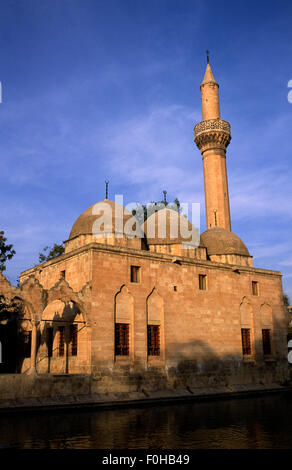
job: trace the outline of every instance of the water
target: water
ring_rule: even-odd
[[[244,449],[292,449],[292,394],[286,393],[269,396],[199,403],[176,404],[136,408],[127,408],[112,410],[51,412],[15,415],[0,415],[0,448],[43,449],[61,449],[65,448],[80,449]]]

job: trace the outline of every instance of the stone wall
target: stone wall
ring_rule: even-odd
[[[282,296],[281,274],[277,272],[247,267],[236,267],[208,261],[175,257],[171,255],[93,244],[80,251],[70,253],[44,265],[39,276],[49,290],[42,291],[39,281],[32,277],[39,268],[24,274],[21,290],[27,300],[30,295],[37,310],[39,343],[36,355],[36,371],[44,378],[34,379],[32,387],[34,394],[36,385],[48,381],[48,388],[52,382],[48,373],[61,375],[65,373],[91,374],[90,384],[92,393],[123,393],[159,390],[199,389],[225,387],[237,385],[249,386],[285,383],[288,379],[287,346],[287,328]],[[53,317],[45,315],[49,305],[57,301],[65,302],[67,308],[71,301],[81,312],[87,334],[82,338],[80,333],[78,357],[71,357],[68,368],[63,358],[53,354],[49,364],[45,334],[45,324],[56,328],[66,320],[65,313],[52,311]],[[130,327],[130,356],[115,356],[115,323],[128,323]],[[147,325],[160,325],[160,355],[156,357],[147,354]],[[242,352],[241,328],[250,328],[252,332],[252,355],[244,358]],[[272,341],[272,354],[265,358],[263,352],[262,328],[270,328]],[[57,279],[65,261],[69,279],[62,279],[50,287],[52,281]],[[140,267],[139,282],[131,282],[131,265]],[[206,290],[199,290],[198,274],[207,275]],[[31,359],[25,359],[22,372],[30,371]],[[258,295],[252,295],[252,281],[258,282]],[[80,287],[78,293],[72,289],[72,285]],[[82,284],[87,279],[91,279],[90,283]],[[72,375],[68,375],[68,385],[71,380]]]
[[[274,384],[279,386],[288,385],[290,378],[286,362],[278,363],[270,363],[268,366],[264,365],[257,365],[253,363],[242,363],[234,364],[234,362],[224,363],[215,362],[206,364],[202,367],[195,361],[186,361],[181,363],[176,367],[166,369],[162,367],[150,367],[146,370],[141,367],[119,366],[112,369],[106,368],[94,369],[92,376],[92,382],[91,389],[92,393],[107,393],[138,392],[142,391],[151,394],[152,391],[198,390],[214,389],[215,390],[224,387],[231,387],[242,385],[249,387],[260,385],[268,386]]]
[[[0,400],[23,400],[33,398],[47,398],[63,396],[80,395],[90,394],[90,376],[86,375],[60,375],[56,376],[48,374],[36,375],[32,376],[23,374],[7,374],[3,375],[0,375]]]
[[[66,400],[72,404],[85,402],[109,401],[113,403],[126,398],[144,399],[162,396],[170,398],[174,396],[202,395],[220,393],[224,390],[229,393],[239,390],[250,391],[258,389],[282,388],[289,385],[289,379],[286,364],[271,363],[268,369],[250,364],[242,364],[236,369],[233,364],[217,364],[209,365],[209,370],[199,370],[195,364],[187,363],[181,363],[178,368],[172,368],[166,371],[165,368],[151,368],[147,369],[126,367],[118,367],[113,370],[106,368],[94,369],[93,374],[65,375],[42,374],[38,375],[12,374],[0,375],[0,408],[7,408],[32,405],[37,406],[63,404],[62,400]]]
[[[74,256],[62,255],[45,263],[22,273],[20,277],[21,284],[22,284],[33,275],[40,283],[44,289],[48,290],[52,288],[60,279],[64,275],[66,280],[74,291],[80,291],[84,285],[91,280],[91,260],[90,251],[86,250],[81,250],[81,252],[74,253]]]
[[[121,251],[103,252],[96,249],[93,254],[92,265],[93,278],[92,283],[91,323],[92,331],[92,363],[98,367],[105,366],[112,367],[121,360],[114,357],[114,325],[119,295],[127,296],[135,312],[130,323],[131,333],[130,356],[122,359],[128,366],[138,362],[144,366],[160,360],[160,366],[177,367],[181,362],[196,359],[197,363],[227,361],[242,362],[241,328],[250,327],[252,331],[252,354],[250,360],[262,365],[268,363],[263,355],[262,328],[271,328],[272,342],[272,357],[274,361],[286,359],[287,354],[286,321],[282,298],[281,277],[279,273],[244,267],[238,272],[230,266],[209,262],[192,262],[182,261],[181,264],[171,263],[165,255],[148,254],[140,257],[136,253],[126,254]],[[161,359],[147,356],[147,307],[149,300],[154,294],[161,298],[160,316],[161,332]],[[140,266],[141,278],[139,283],[131,283],[130,278],[130,265]],[[207,289],[203,291],[199,289],[198,274],[207,275]],[[252,281],[257,281],[259,286],[259,295],[252,295]],[[245,309],[249,313],[249,320],[245,324],[241,318]],[[271,312],[270,320],[264,319],[266,310]]]

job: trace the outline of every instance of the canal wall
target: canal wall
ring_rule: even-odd
[[[273,391],[292,390],[292,377],[287,374],[287,366],[280,367],[280,363],[270,363],[268,374],[266,365],[262,370],[252,364],[245,364],[236,374],[228,376],[217,370],[217,374],[211,373],[200,374],[191,369],[186,365],[180,371],[155,368],[142,372],[125,367],[113,370],[105,369],[99,369],[90,374],[55,374],[34,374],[30,375],[22,374],[0,374],[0,411],[14,411],[24,409],[58,408],[115,405],[126,403],[149,403],[157,401],[186,400],[202,397],[212,397],[244,395],[257,392],[263,393]]]

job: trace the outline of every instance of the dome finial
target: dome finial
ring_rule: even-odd
[[[167,205],[166,194],[167,196],[167,191],[165,190],[163,191],[164,197],[164,203],[165,207]]]
[[[211,63],[210,62],[209,58],[210,52],[209,50],[206,51],[207,59],[207,64]]]
[[[106,186],[106,195],[105,199],[108,200],[108,189],[109,181],[106,180],[105,182]]]

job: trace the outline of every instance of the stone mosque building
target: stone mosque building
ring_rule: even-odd
[[[226,163],[226,152],[231,140],[230,124],[220,118],[219,86],[214,77],[208,60],[206,72],[201,87],[202,121],[195,126],[194,133],[195,142],[202,155],[204,180],[207,231],[201,234],[199,243],[187,247],[180,235],[174,238],[169,235],[169,225],[174,212],[169,209],[162,209],[167,224],[165,237],[159,237],[155,231],[159,227],[158,211],[140,229],[142,236],[131,236],[128,232],[127,223],[132,215],[114,202],[107,199],[86,209],[74,223],[65,245],[65,254],[21,273],[19,287],[12,287],[5,278],[0,276],[0,293],[8,298],[20,298],[24,305],[24,312],[19,327],[22,332],[24,345],[19,372],[32,376],[54,377],[68,375],[89,377],[91,393],[142,392],[146,395],[154,390],[192,390],[205,388],[283,384],[287,378],[287,321],[283,301],[281,272],[254,268],[251,254],[243,241],[231,231],[231,224]],[[111,224],[103,226],[104,232],[97,238],[93,228],[105,206],[112,208]]]

